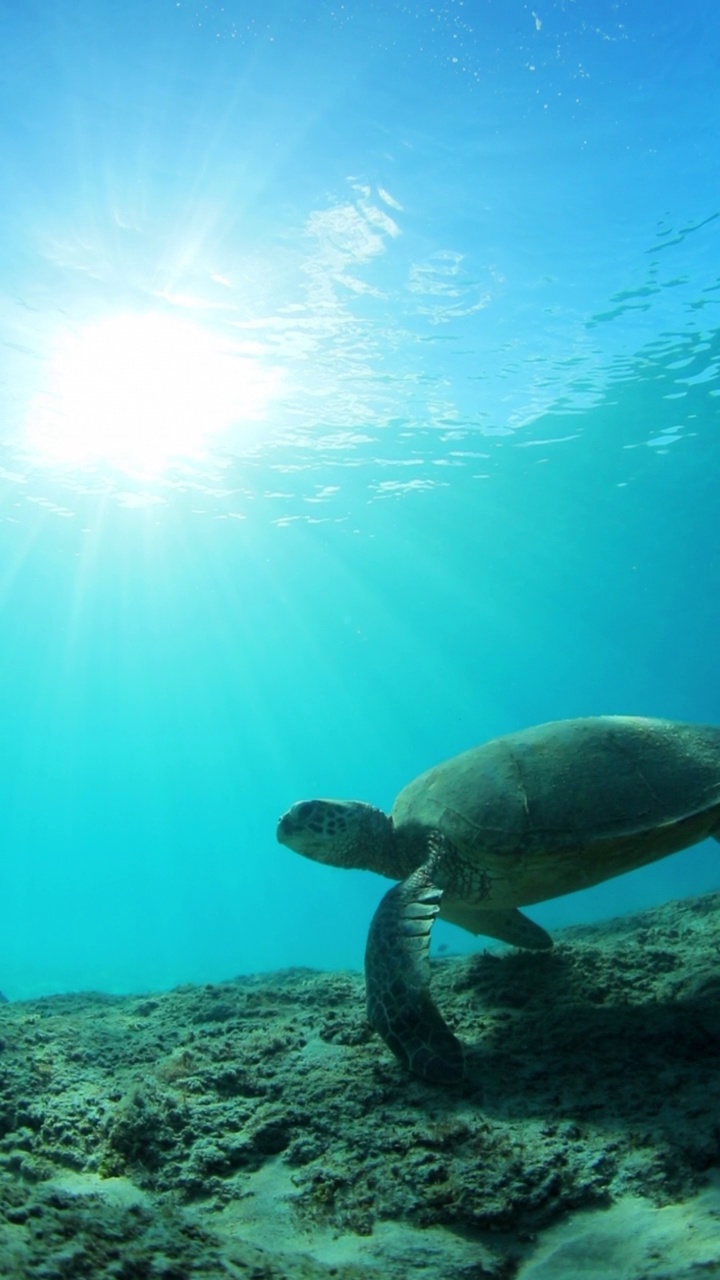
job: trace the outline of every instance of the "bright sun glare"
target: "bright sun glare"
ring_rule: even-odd
[[[61,341],[50,368],[48,390],[35,401],[27,424],[27,443],[34,454],[45,462],[72,465],[104,462],[131,472],[156,473],[176,459],[201,457],[224,430],[233,424],[263,419],[280,374],[226,341],[192,323],[162,314],[126,314],[109,317]]]

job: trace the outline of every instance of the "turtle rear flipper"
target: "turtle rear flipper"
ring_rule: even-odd
[[[547,950],[553,948],[553,940],[546,930],[517,909],[510,907],[494,909],[477,907],[454,902],[450,905],[442,903],[441,918],[474,934],[488,936],[512,945],[534,950]]]
[[[365,957],[368,1020],[399,1060],[416,1075],[436,1083],[460,1082],[465,1073],[463,1046],[446,1025],[430,994],[429,940],[433,922],[440,908],[442,890],[433,882],[432,861],[413,872],[405,881],[394,886],[383,898],[371,923]]]

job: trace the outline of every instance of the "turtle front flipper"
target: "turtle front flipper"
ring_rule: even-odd
[[[453,1083],[464,1077],[463,1047],[447,1026],[431,997],[429,951],[430,931],[440,908],[442,891],[433,880],[434,863],[432,859],[394,887],[383,898],[371,923],[365,957],[368,1020],[403,1065],[422,1078],[435,1083]]]

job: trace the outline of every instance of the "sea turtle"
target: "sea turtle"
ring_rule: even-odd
[[[369,869],[399,881],[383,898],[370,927],[365,959],[368,1020],[404,1065],[428,1081],[455,1082],[464,1076],[463,1047],[445,1023],[430,994],[429,935],[437,914],[475,934],[485,934],[522,947],[542,949],[552,946],[551,937],[517,908],[584,888],[663,857],[712,836],[720,841],[720,728],[630,716],[599,716],[546,723],[489,741],[424,772],[400,792],[389,816],[364,802],[316,800],[295,803],[277,824],[278,841],[317,861],[338,866]]]

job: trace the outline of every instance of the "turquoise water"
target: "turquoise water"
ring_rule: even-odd
[[[0,988],[11,998],[74,989],[139,990],[294,965],[361,967],[367,925],[387,881],[307,863],[275,843],[276,819],[294,800],[315,795],[355,796],[385,807],[416,772],[489,736],[559,717],[617,711],[720,723],[720,519],[720,224],[716,5],[601,3],[300,4],[60,3],[5,14],[0,239],[0,600],[0,832]],[[610,915],[720,885],[718,845],[708,844],[592,891],[529,909],[546,928]],[[483,942],[439,924],[434,944],[464,951]]]

